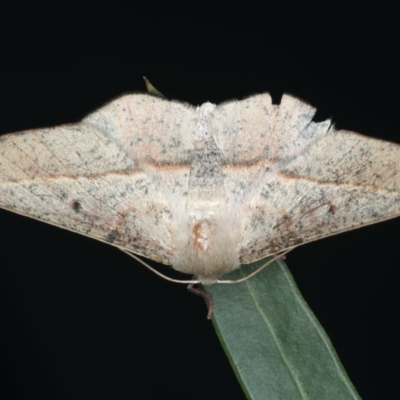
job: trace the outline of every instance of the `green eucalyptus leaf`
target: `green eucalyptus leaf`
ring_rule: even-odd
[[[148,93],[154,96],[159,97],[165,98],[165,96],[153,86],[151,82],[144,76],[143,75],[144,82],[145,80],[146,89]]]
[[[213,285],[205,287],[205,291],[213,297],[215,306],[212,320],[221,342],[244,391],[249,399],[356,399],[360,398],[348,377],[327,335],[302,297],[285,263],[279,259],[254,277],[244,282],[231,285]],[[223,278],[230,279],[240,279],[265,263],[265,259],[243,267]]]

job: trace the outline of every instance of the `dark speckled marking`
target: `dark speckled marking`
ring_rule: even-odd
[[[120,235],[120,234],[117,230],[113,229],[106,237],[106,241],[110,243],[114,243],[115,241],[119,239]]]
[[[71,208],[77,213],[79,213],[81,211],[82,207],[81,203],[77,200],[73,200],[71,203]]]

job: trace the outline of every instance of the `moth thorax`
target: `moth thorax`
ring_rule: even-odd
[[[227,220],[218,216],[211,215],[201,218],[191,218],[185,229],[180,230],[176,238],[175,249],[176,247],[176,256],[173,262],[173,266],[175,269],[188,274],[194,275],[197,279],[206,284],[215,282],[225,274],[239,267],[239,247],[240,232],[235,220]]]

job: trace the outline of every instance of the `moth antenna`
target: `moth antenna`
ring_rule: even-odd
[[[293,250],[296,246],[292,247],[285,251],[280,254],[276,255],[270,260],[269,260],[264,264],[256,270],[251,273],[247,276],[243,278],[236,280],[218,280],[217,283],[228,284],[234,284],[243,282],[251,278],[256,275],[268,266],[275,261],[279,259],[284,259],[286,254]]]
[[[127,251],[122,248],[118,247],[118,249],[143,265],[151,271],[162,278],[168,281],[176,283],[187,284],[191,285],[200,283],[199,281],[195,280],[184,280],[174,279],[167,276],[161,273],[151,266],[134,254]]]
[[[208,307],[207,319],[211,319],[213,312],[213,310],[214,306],[212,297],[210,296],[201,289],[195,288],[193,287],[193,283],[192,283],[188,285],[187,290],[193,294],[203,297],[203,298],[206,302]]]

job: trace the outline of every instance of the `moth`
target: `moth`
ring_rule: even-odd
[[[105,242],[133,255],[143,256],[193,276],[195,281],[206,284],[218,283],[224,275],[240,266],[270,256],[278,257],[299,245],[400,215],[400,146],[395,144],[336,129],[330,121],[314,122],[315,109],[306,103],[289,95],[284,95],[279,105],[273,105],[269,93],[264,93],[239,101],[231,101],[218,105],[206,103],[198,107],[145,94],[134,94],[122,96],[87,116],[79,123],[13,133],[0,137],[0,208],[43,221]]]

